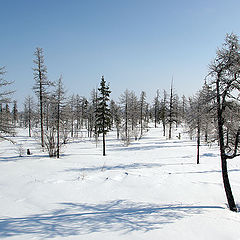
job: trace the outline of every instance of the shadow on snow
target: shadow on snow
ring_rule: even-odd
[[[164,224],[169,224],[188,216],[202,213],[208,209],[223,209],[218,206],[203,206],[181,205],[161,205],[140,203],[130,202],[126,200],[117,200],[104,203],[105,204],[87,204],[61,203],[59,209],[43,214],[32,215],[20,218],[0,218],[0,237],[7,237],[27,234],[36,235],[44,239],[60,236],[82,235],[97,232],[120,231],[124,234],[134,231],[142,231],[144,232],[156,229],[160,229]]]
[[[123,164],[115,165],[111,166],[107,165],[93,167],[73,168],[65,170],[67,172],[76,172],[87,171],[91,172],[96,171],[117,170],[123,170],[136,169],[151,168],[168,166],[193,165],[193,163],[171,163],[167,164],[153,163],[133,163],[131,164]]]
[[[193,146],[197,145],[191,142],[177,141],[160,141],[158,142],[152,142],[148,144],[147,143],[143,144],[137,143],[132,143],[127,147],[114,147],[114,145],[107,145],[107,147],[111,146],[114,148],[109,148],[108,151],[137,151],[142,150],[140,151],[147,150],[152,150],[162,148],[182,148],[192,146]]]

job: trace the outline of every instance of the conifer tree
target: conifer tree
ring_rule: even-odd
[[[100,95],[98,98],[98,103],[96,111],[96,119],[97,133],[99,134],[103,134],[103,156],[107,155],[106,154],[105,145],[105,137],[107,133],[110,129],[111,125],[111,114],[110,110],[108,106],[109,98],[109,96],[111,92],[109,89],[109,85],[106,85],[106,80],[105,82],[104,77],[103,75],[101,80],[100,87],[101,88],[98,88],[99,93],[100,91]]]

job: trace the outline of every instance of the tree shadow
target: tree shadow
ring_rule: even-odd
[[[90,172],[99,171],[120,170],[140,169],[149,168],[153,168],[169,166],[176,166],[191,165],[195,165],[195,163],[171,163],[167,164],[153,163],[131,163],[133,164],[128,164],[110,165],[97,166],[89,167],[77,168],[73,168],[65,170],[67,172],[79,172],[86,171]]]
[[[0,162],[16,162],[28,159],[34,159],[49,158],[49,155],[48,154],[40,155],[30,154],[32,155],[24,155],[20,157],[19,155],[15,156],[7,157],[0,157]]]
[[[193,171],[183,172],[185,171],[181,172],[175,172],[171,174],[198,174],[213,173],[220,173],[223,171],[219,170],[207,170],[205,171]],[[228,170],[228,172],[239,172],[240,170],[240,169],[232,169]]]
[[[126,147],[117,147],[109,148],[108,151],[137,151],[142,150],[140,151],[147,150],[152,150],[162,148],[180,148],[192,146],[195,146],[195,143],[190,142],[172,141],[162,141],[158,142],[157,141],[153,142],[143,145],[139,143],[132,143],[130,146]],[[184,143],[184,145],[183,145],[179,143]],[[139,146],[136,146],[137,145]]]
[[[0,237],[6,237],[24,235],[35,235],[44,239],[63,236],[66,237],[74,235],[82,235],[91,233],[113,231],[121,231],[123,235],[133,231],[149,231],[162,228],[164,224],[169,224],[185,217],[202,213],[208,209],[222,209],[222,207],[216,206],[203,206],[181,205],[170,204],[168,205],[161,205],[141,203],[132,202],[125,200],[117,200],[99,204],[61,203],[59,209],[43,214],[32,215],[20,218],[0,218]]]
[[[219,155],[218,154],[210,153],[205,153],[200,156],[202,157],[218,157]]]
[[[121,170],[134,169],[145,168],[162,167],[163,165],[164,164],[152,163],[135,163],[131,164],[122,164],[110,166],[108,165],[99,166],[95,167],[77,168],[73,168],[65,170],[67,172],[76,172],[87,171],[92,172],[96,171],[117,170]]]

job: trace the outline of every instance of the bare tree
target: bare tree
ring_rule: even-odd
[[[14,125],[16,125],[16,124],[18,120],[18,113],[17,102],[15,99],[13,102],[12,116]]]
[[[120,96],[120,103],[123,116],[122,126],[123,134],[123,140],[125,141],[126,145],[128,145],[130,141],[129,131],[130,107],[130,92],[127,88],[124,93]]]
[[[12,141],[6,136],[12,135],[15,133],[14,129],[14,125],[12,124],[11,117],[9,109],[8,104],[10,101],[10,97],[14,91],[8,90],[7,87],[13,83],[4,79],[5,72],[6,74],[5,67],[0,67],[0,107],[1,105],[0,114],[0,138],[3,139]],[[5,108],[4,106],[5,104]]]
[[[140,97],[139,103],[140,111],[140,137],[139,137],[140,139],[143,135],[143,131],[145,127],[144,121],[146,118],[147,103],[146,102],[146,93],[143,91],[142,90]]]
[[[161,101],[160,108],[160,118],[162,122],[163,128],[163,136],[166,136],[166,132],[167,116],[168,112],[167,103],[167,93],[164,89],[163,93],[163,97]]]
[[[239,124],[235,124],[235,129],[232,133],[235,140],[232,144],[230,142],[226,147],[226,137],[225,132],[227,119],[226,118],[225,112],[229,101],[234,101],[239,104],[238,98],[235,93],[240,90],[240,48],[238,38],[235,34],[227,34],[225,41],[221,49],[218,49],[215,58],[209,67],[209,75],[212,83],[215,88],[216,97],[217,113],[218,133],[220,150],[222,171],[223,182],[228,203],[230,210],[236,212],[237,208],[234,200],[228,175],[227,164],[227,160],[239,156],[238,150],[239,144],[240,127]],[[228,121],[232,121],[229,118]]]
[[[154,99],[154,107],[153,105],[154,109],[154,124],[155,128],[157,127],[157,123],[159,123],[160,118],[159,114],[160,106],[159,98],[160,94],[159,95],[159,90],[157,90],[156,93],[156,97]]]
[[[46,95],[46,93],[47,87],[51,85],[51,83],[47,78],[47,69],[44,63],[44,59],[43,50],[42,48],[36,48],[36,50],[34,54],[35,58],[33,61],[35,66],[34,67],[33,69],[34,73],[33,72],[34,76],[35,84],[33,88],[39,99],[40,111],[40,118],[41,138],[41,144],[43,148],[44,146],[44,114],[43,109],[44,99]]]
[[[110,104],[110,108],[112,119],[112,125],[115,125],[117,132],[117,138],[118,140],[120,135],[120,131],[121,119],[122,121],[121,116],[121,110],[120,106],[115,103],[114,100],[111,100]]]
[[[62,108],[64,103],[63,102],[65,99],[65,92],[62,81],[62,77],[61,75],[56,84],[56,89],[54,95],[55,95],[56,107],[56,115],[57,139],[57,148],[56,157],[59,158],[60,152],[60,128],[61,112],[61,108]]]
[[[171,84],[170,92],[169,105],[169,116],[168,120],[169,124],[169,139],[173,138],[172,137],[172,125],[174,120],[173,117],[173,84]]]
[[[30,136],[31,138],[32,123],[33,117],[33,113],[34,105],[33,98],[31,96],[27,96],[25,99],[24,106],[24,112],[26,124],[28,127],[29,138]]]
[[[200,151],[201,135],[202,125],[202,121],[204,118],[203,112],[204,106],[202,102],[201,94],[200,90],[196,95],[190,98],[189,99],[189,107],[186,112],[187,117],[186,121],[189,127],[189,132],[191,133],[195,130],[196,130],[197,144],[197,164],[201,163],[200,162]]]

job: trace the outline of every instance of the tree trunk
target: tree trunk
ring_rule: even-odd
[[[30,118],[28,122],[29,133],[29,137],[31,137],[31,123]]]
[[[218,122],[218,126],[219,144],[220,148],[221,160],[222,174],[224,187],[228,203],[229,209],[232,211],[237,212],[237,209],[232,192],[231,187],[229,180],[227,166],[227,161],[225,151],[224,141],[223,122],[223,106],[225,99],[224,100],[223,98],[221,103],[220,87],[219,78],[216,83],[217,97],[217,106]]]
[[[31,110],[30,101],[28,104],[28,123],[29,133],[29,137],[31,137]]]
[[[119,139],[120,133],[119,127],[117,127],[117,139]]]
[[[105,145],[105,133],[103,133],[103,156],[106,156]]]
[[[154,111],[155,115],[155,129],[157,126],[157,109],[155,105],[155,113]]]
[[[141,105],[140,119],[140,139],[142,137],[143,133],[143,106]]]
[[[200,125],[198,122],[197,131],[197,164],[199,164],[200,154],[199,155],[200,149]]]
[[[166,125],[164,120],[163,122],[163,135],[165,138],[166,134]]]
[[[237,212],[237,209],[232,192],[231,187],[228,176],[227,164],[227,160],[221,155],[222,174],[224,186],[226,194],[229,207],[230,210],[236,212]]]
[[[128,112],[127,114],[128,108],[127,101],[126,99],[125,112],[125,132],[126,142],[128,142]]]
[[[40,93],[39,91],[40,99],[40,116],[41,132],[41,144],[43,148],[44,146],[44,136],[43,121],[43,102],[42,89],[42,85],[40,81]]]
[[[169,115],[169,139],[173,138],[172,137],[172,130],[173,116],[172,117],[173,113],[173,89],[171,84],[170,99],[170,103],[169,112],[170,110]]]
[[[58,112],[57,127],[57,158],[59,158],[60,154],[60,121],[59,110],[58,108]]]
[[[172,137],[172,133],[171,135],[172,131],[172,122],[170,122],[169,125],[169,139],[173,138]]]

